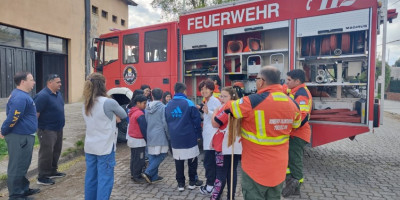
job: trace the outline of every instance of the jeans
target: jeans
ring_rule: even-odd
[[[85,200],[108,200],[110,197],[112,191],[114,179],[114,168],[116,164],[115,157],[115,151],[113,151],[109,154],[100,156],[92,154],[85,153],[86,164],[85,187]]]
[[[189,180],[190,182],[194,182],[196,181],[198,162],[198,158],[196,157],[194,158],[186,160],[188,161],[188,168]],[[175,160],[176,174],[176,179],[179,185],[180,184],[185,185],[184,165],[185,160]]]
[[[153,155],[149,154],[148,156],[149,158],[149,163],[147,168],[145,171],[145,173],[151,177],[151,181],[154,181],[158,179],[158,170],[159,166],[161,163],[165,158],[167,154],[165,153],[161,153],[158,155]]]
[[[143,171],[144,166],[145,168],[145,147],[139,147],[137,148],[131,148],[131,159],[130,164],[131,176],[136,179],[140,179],[142,177],[141,174]]]
[[[206,183],[207,185],[212,186],[213,186],[215,181],[216,175],[216,165],[215,154],[215,150],[204,150],[204,159],[203,164],[205,169]]]
[[[60,157],[62,148],[63,135],[63,131],[55,131],[38,129],[38,137],[40,144],[38,164],[38,178],[45,178],[57,173],[58,165],[58,161]]]
[[[9,159],[7,173],[7,183],[9,194],[10,199],[21,197],[23,197],[24,193],[28,191],[30,182],[26,177],[26,174],[31,163],[33,149],[35,138],[33,135],[25,135],[10,133],[5,136],[5,139],[7,144]]]
[[[224,155],[223,156],[221,152],[216,152],[216,179],[214,185],[214,189],[212,192],[211,200],[215,200],[220,199],[224,189],[225,185],[227,184],[228,193],[227,194],[227,199],[229,199],[231,190],[230,186],[231,178],[233,183],[232,190],[232,199],[235,199],[235,195],[237,182],[237,167],[241,156],[239,155],[234,155],[233,164],[233,177],[231,177],[231,164],[232,156],[230,155]]]

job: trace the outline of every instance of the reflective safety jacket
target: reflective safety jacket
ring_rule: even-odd
[[[282,86],[278,84],[274,84],[262,89],[257,94],[253,94],[232,102],[225,105],[225,110],[232,113],[235,118],[243,118],[241,123],[242,141],[242,168],[253,180],[262,185],[270,187],[274,187],[281,183],[285,179],[286,169],[288,162],[288,141],[291,130],[300,126],[301,120],[299,108],[293,99],[282,92]]]
[[[309,143],[310,141],[311,134],[311,130],[310,126],[308,122],[309,121],[312,108],[312,98],[311,94],[305,84],[304,83],[296,87],[291,89],[289,93],[290,97],[292,97],[300,107],[300,111],[302,120],[300,127],[292,132],[291,135],[297,137],[298,137]]]

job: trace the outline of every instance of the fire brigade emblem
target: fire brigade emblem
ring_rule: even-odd
[[[134,84],[137,78],[137,73],[136,69],[132,66],[128,66],[124,68],[123,74],[124,82],[129,85],[130,85]]]

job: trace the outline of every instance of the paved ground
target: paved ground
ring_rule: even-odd
[[[400,102],[396,101],[386,100],[384,102],[384,111],[400,115],[400,105],[399,107]]]
[[[307,148],[305,154],[305,181],[301,195],[290,199],[400,199],[400,144],[399,130],[400,126],[400,115],[385,113],[384,126],[375,129],[374,133],[368,133],[357,136],[355,140],[351,141],[346,139],[314,148]],[[209,199],[196,191],[187,191],[180,193],[176,190],[176,184],[174,173],[174,164],[172,158],[168,157],[161,166],[160,175],[166,177],[164,181],[151,185],[139,185],[132,182],[129,175],[129,149],[124,145],[119,145],[117,152],[117,166],[115,172],[115,183],[111,199]],[[56,180],[56,184],[52,186],[41,187],[42,193],[35,195],[35,199],[83,199],[85,163],[83,157],[78,157],[77,159],[66,164],[67,177]],[[74,126],[83,126],[83,120],[78,120],[80,113],[76,110],[75,122]],[[204,178],[204,170],[200,161],[199,166],[199,177]],[[237,199],[242,199],[240,183],[238,187]],[[0,194],[7,197],[6,190],[1,190]],[[400,108],[400,103],[396,103],[394,108]],[[32,187],[39,187],[33,182]],[[37,165],[33,161],[31,165]],[[81,135],[84,130],[80,130]]]

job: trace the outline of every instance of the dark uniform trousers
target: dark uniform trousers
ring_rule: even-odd
[[[290,137],[289,142],[289,159],[288,168],[290,169],[290,173],[292,177],[300,181],[303,177],[303,159],[304,147],[307,143],[307,142],[300,138],[296,137]]]
[[[5,136],[5,138],[7,145],[9,158],[7,174],[7,182],[9,194],[9,198],[12,199],[20,197],[23,197],[25,192],[29,191],[29,181],[26,177],[27,172],[31,163],[32,155],[33,148],[35,140],[35,135],[25,135],[10,133]]]
[[[58,163],[60,156],[62,148],[63,134],[63,130],[57,131],[38,129],[38,137],[40,144],[39,154],[38,165],[39,178],[44,178],[48,177],[57,173]]]

